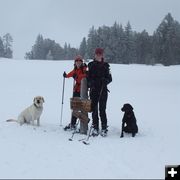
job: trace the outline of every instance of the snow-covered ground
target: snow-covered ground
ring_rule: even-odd
[[[67,140],[71,137],[71,132],[65,132],[60,125],[62,86],[63,79],[62,75],[64,70],[68,72],[73,68],[73,61],[29,61],[0,59],[0,165],[0,178],[88,178],[142,178],[155,179],[160,178],[164,179],[165,173],[165,165],[171,165],[180,164],[180,143],[179,139],[180,135],[180,121],[179,117],[180,97],[180,66],[175,66],[165,67],[160,65],[156,66],[134,65],[117,65],[111,64],[111,70],[113,78],[113,82],[109,85],[110,92],[107,107],[107,111],[109,130],[106,139],[100,136],[89,139],[90,145],[85,145],[79,141],[85,135],[75,134],[73,142]],[[32,104],[33,97],[37,95],[44,96],[45,100],[44,109],[41,119],[41,127],[33,127],[29,125],[20,126],[14,122],[6,122],[6,119],[12,118],[16,118],[23,109]],[[133,105],[139,128],[139,132],[135,138],[127,135],[123,138],[120,138],[120,130],[123,114],[119,109],[127,102]],[[70,121],[71,113],[69,100],[72,95],[72,89],[73,83],[72,79],[66,79],[65,86],[65,99],[63,111],[63,126],[67,125]]]

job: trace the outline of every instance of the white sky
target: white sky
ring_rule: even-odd
[[[30,51],[32,46],[34,43],[38,34],[42,34],[44,38],[49,38],[54,40],[63,47],[65,42],[70,43],[74,47],[78,48],[83,37],[87,37],[89,30],[93,25],[97,28],[100,26],[105,25],[111,26],[116,21],[124,26],[129,20],[133,29],[139,32],[145,29],[151,34],[158,26],[166,14],[170,12],[175,19],[180,22],[180,14],[179,10],[180,4],[180,0],[0,0],[0,35],[1,37],[8,32],[13,36],[14,42],[13,44],[14,58],[19,58],[23,59],[26,52]]]

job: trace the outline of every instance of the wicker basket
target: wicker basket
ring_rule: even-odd
[[[79,97],[72,97],[74,98],[70,98],[70,108],[73,110],[78,110],[87,112],[91,112],[91,100],[89,99],[82,99]]]

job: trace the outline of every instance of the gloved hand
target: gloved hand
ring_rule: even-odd
[[[77,78],[77,74],[74,73],[73,76],[74,80],[75,79]]]
[[[95,85],[94,81],[87,81],[87,84],[88,88],[89,88],[93,89],[94,87],[94,83]]]
[[[66,78],[67,76],[67,75],[65,71],[64,70],[63,77]]]
[[[107,85],[108,83],[106,78],[103,78],[101,79],[102,85]]]

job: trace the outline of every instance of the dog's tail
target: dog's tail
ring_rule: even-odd
[[[6,122],[19,122],[17,120],[13,119],[10,119],[6,120]]]

